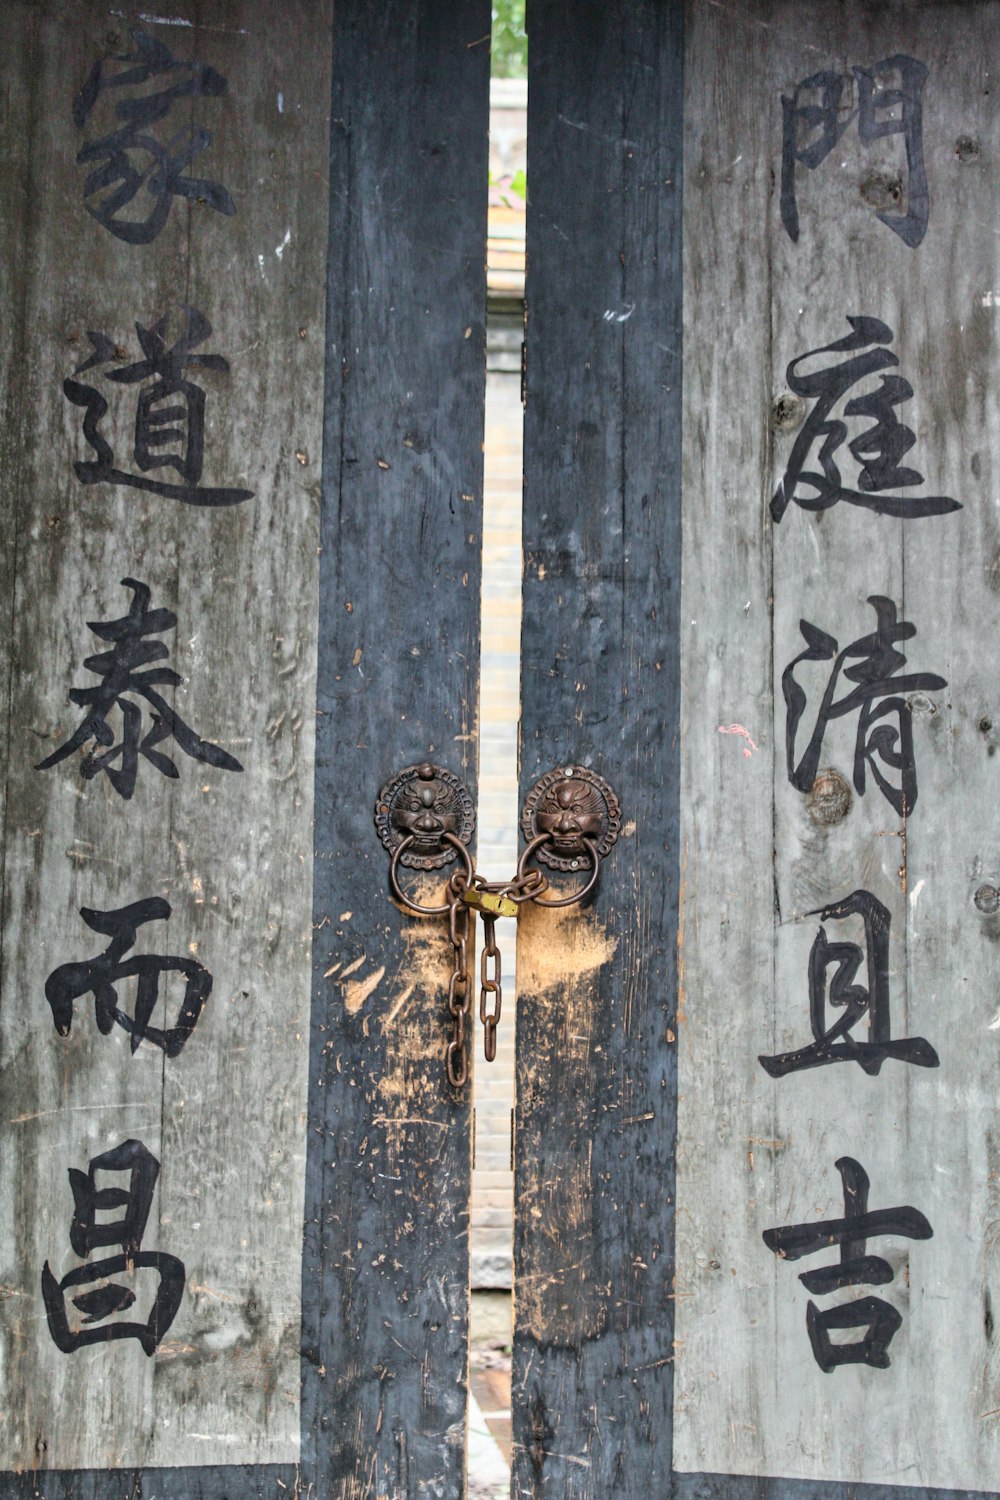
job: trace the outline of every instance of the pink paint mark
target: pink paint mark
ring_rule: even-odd
[[[743,757],[750,760],[753,752],[759,748],[745,727],[737,723],[727,725],[719,725],[717,730],[720,734],[740,736],[747,742],[743,749]]]

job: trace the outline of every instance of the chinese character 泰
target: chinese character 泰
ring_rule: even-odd
[[[794,243],[800,236],[795,180],[797,163],[812,171],[826,159],[856,118],[859,136],[864,146],[887,136],[903,135],[907,168],[905,213],[879,213],[877,217],[913,249],[921,243],[928,225],[929,197],[922,145],[922,88],[928,72],[924,64],[913,58],[898,53],[875,64],[871,69],[853,66],[853,81],[833,71],[820,71],[797,84],[791,97],[782,96],[783,134],[780,205],[782,222]],[[857,108],[852,109],[854,86],[857,91]]]
[[[179,1055],[195,1027],[214,983],[208,971],[195,958],[146,954],[125,958],[136,943],[138,928],[148,922],[170,919],[172,909],[166,900],[155,896],[109,912],[83,908],[80,913],[87,926],[111,940],[106,950],[95,958],[63,964],[54,970],[46,980],[45,991],[56,1030],[62,1037],[71,1034],[74,1002],[87,993],[93,993],[98,1030],[106,1036],[117,1023],[130,1035],[133,1055],[145,1038],[171,1057]],[[175,1023],[165,1029],[150,1025],[160,994],[161,977],[170,971],[184,975],[185,987]],[[130,1016],[119,1006],[116,986],[131,977],[137,980],[134,1014]]]
[[[899,420],[894,409],[914,396],[911,384],[900,376],[879,373],[899,365],[898,357],[884,346],[893,341],[893,330],[876,318],[848,315],[852,332],[839,340],[793,359],[786,368],[786,381],[795,395],[815,403],[798,432],[786,470],[770,503],[772,519],[779,523],[792,501],[805,510],[821,511],[843,501],[878,514],[910,519],[946,514],[962,508],[959,502],[947,496],[902,497],[887,492],[924,484],[923,475],[899,462],[916,441],[913,431]],[[868,421],[846,446],[858,467],[856,489],[844,483],[837,459],[849,433],[845,417]],[[876,375],[879,381],[844,403],[838,413],[837,406],[852,388]],[[822,358],[839,352],[850,356],[838,363]],[[801,369],[807,360],[817,362],[806,371]],[[806,469],[810,459],[819,468]],[[818,444],[819,452],[812,458],[812,449]]]
[[[778,1256],[791,1262],[837,1245],[841,1248],[838,1262],[799,1274],[799,1279],[811,1293],[822,1296],[847,1286],[889,1284],[895,1275],[889,1261],[867,1253],[867,1239],[875,1235],[890,1235],[916,1240],[930,1239],[934,1232],[925,1217],[913,1207],[905,1206],[868,1212],[869,1177],[857,1161],[845,1156],[836,1162],[843,1184],[845,1217],[770,1229],[762,1233],[765,1244]],[[821,1310],[811,1300],[807,1306],[807,1330],[815,1361],[826,1374],[843,1364],[864,1364],[877,1368],[889,1367],[888,1346],[903,1321],[898,1311],[884,1299],[869,1296]],[[832,1341],[830,1331],[865,1327],[863,1339],[845,1343]]]
[[[81,764],[81,773],[88,781],[104,770],[115,790],[126,800],[134,794],[140,754],[167,777],[178,778],[175,762],[155,747],[171,737],[187,756],[222,770],[242,772],[242,764],[220,747],[197,736],[155,689],[182,684],[179,674],[164,666],[139,670],[170,655],[166,644],[144,638],[175,628],[178,617],[169,609],[149,609],[151,591],[147,585],[129,577],[121,582],[134,593],[127,616],[111,622],[87,622],[92,633],[112,643],[112,650],[85,658],[83,666],[102,679],[95,687],[70,689],[69,701],[89,711],[71,737],[34,769],[49,770],[92,740],[105,749],[88,751]],[[107,718],[117,704],[122,716],[122,739],[117,745]],[[132,697],[145,700],[151,709],[151,725],[142,737],[142,708]]]
[[[73,103],[73,122],[81,130],[104,96],[116,96],[110,131],[87,141],[77,155],[78,164],[91,166],[84,187],[87,211],[120,240],[133,244],[148,244],[157,237],[166,222],[175,196],[203,203],[225,215],[233,215],[236,209],[228,192],[220,183],[182,175],[191,162],[211,144],[212,136],[203,126],[189,122],[161,140],[154,129],[170,115],[177,100],[224,96],[228,81],[214,69],[202,63],[176,61],[167,47],[138,28],[131,29],[134,51],[98,59]],[[145,190],[146,196],[136,205],[143,217],[125,218],[122,213]],[[142,93],[151,79],[169,81],[169,86]],[[108,64],[122,64],[117,72]]]
[[[929,672],[895,676],[907,660],[895,645],[916,635],[916,626],[897,619],[896,604],[881,595],[868,597],[877,617],[877,630],[838,651],[838,641],[804,619],[799,625],[808,647],[786,667],[781,677],[786,708],[786,759],[789,781],[800,792],[809,792],[815,781],[827,726],[832,720],[858,713],[853,780],[859,796],[866,791],[866,764],[870,768],[878,787],[899,815],[909,815],[914,810],[918,791],[914,756],[911,708],[904,694],[944,688],[947,680]],[[808,698],[794,675],[801,662],[834,662],[818,712],[813,733],[800,760],[796,763],[796,739]],[[841,675],[857,685],[837,697]],[[882,771],[900,774],[897,788]]]
[[[814,1040],[811,1044],[788,1053],[758,1057],[762,1066],[773,1077],[841,1061],[856,1061],[868,1075],[877,1075],[887,1057],[923,1067],[937,1067],[940,1061],[934,1048],[923,1038],[891,1039],[889,980],[889,947],[890,913],[871,893],[859,889],[846,898],[808,915],[819,915],[822,922],[841,921],[860,915],[864,924],[865,948],[851,941],[829,942],[825,928],[821,925],[810,952],[808,975],[810,1016]],[[868,1041],[857,1040],[852,1029],[867,1015]],[[867,985],[853,983],[863,960],[867,967]]]
[[[57,1280],[47,1260],[42,1273],[42,1294],[51,1337],[63,1354],[96,1343],[135,1338],[150,1357],[176,1316],[184,1291],[185,1267],[177,1257],[166,1253],[140,1250],[160,1165],[142,1143],[131,1139],[89,1161],[88,1173],[69,1169],[74,1205],[69,1238],[74,1253],[86,1262]],[[97,1173],[129,1174],[126,1187],[98,1187]],[[97,1260],[85,1260],[94,1248],[118,1244],[122,1253]],[[146,1315],[141,1321],[127,1315],[136,1305]],[[121,1209],[121,1217],[109,1221],[109,1213]]]
[[[84,409],[83,434],[97,458],[74,461],[74,471],[82,484],[119,484],[203,507],[225,507],[253,498],[247,489],[200,487],[204,458],[206,391],[186,374],[199,369],[229,373],[229,362],[219,354],[193,352],[213,333],[210,322],[196,309],[184,305],[184,331],[170,344],[167,338],[168,314],[149,328],[135,324],[143,360],[121,364],[122,355],[104,332],[89,332],[93,354],[73,372],[75,377],[103,365],[101,377],[120,386],[138,386],[132,435],[132,457],[139,474],[116,466],[113,447],[99,428],[110,407],[105,395],[96,387],[68,377],[62,384],[67,400]],[[150,476],[150,471],[173,469],[181,482]]]

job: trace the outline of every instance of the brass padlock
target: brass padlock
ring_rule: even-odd
[[[517,917],[519,908],[517,902],[507,896],[471,885],[461,893],[461,900],[467,906],[492,916]]]

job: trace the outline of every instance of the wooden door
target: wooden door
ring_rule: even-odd
[[[392,905],[372,816],[379,787],[406,764],[439,760],[475,790],[489,7],[422,4],[179,0],[163,14],[50,0],[8,6],[2,125],[3,436],[4,776],[0,1225],[0,1495],[15,1497],[457,1496],[464,1489],[470,1103],[442,1084],[448,949]]]
[[[623,826],[591,905],[562,916],[530,912],[519,928],[514,1494],[565,1500],[636,1496],[787,1500],[998,1494],[996,1158],[996,677],[988,644],[996,621],[997,526],[997,9],[991,4],[587,4],[534,0],[529,9],[529,195],[522,786],[557,765],[584,764],[604,775],[621,795]]]

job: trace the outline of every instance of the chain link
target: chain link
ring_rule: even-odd
[[[468,964],[468,942],[471,925],[471,908],[462,901],[467,884],[464,874],[456,873],[449,881],[451,896],[449,907],[449,934],[453,949],[453,968],[449,981],[448,1004],[453,1023],[453,1033],[447,1049],[446,1060],[449,1083],[457,1090],[465,1086],[468,1068],[465,1042],[466,1034],[466,1019],[471,1007],[471,991]]]
[[[497,897],[514,903],[517,909],[526,902],[538,901],[541,906],[569,905],[589,892],[596,880],[599,859],[591,840],[586,840],[594,865],[594,873],[583,890],[557,901],[538,900],[551,885],[540,867],[526,868],[526,859],[548,838],[547,834],[533,840],[520,861],[515,876],[507,881],[489,881],[475,871],[467,849],[456,839],[450,838],[464,855],[465,869],[453,873],[448,882],[448,901],[435,907],[418,904],[406,896],[398,886],[397,867],[400,855],[411,840],[405,840],[395,852],[389,876],[393,891],[404,905],[420,915],[448,914],[449,934],[454,956],[448,989],[448,1005],[453,1030],[446,1052],[447,1078],[454,1090],[464,1088],[468,1077],[466,1022],[471,1010],[471,983],[468,952],[474,912],[478,910],[483,922],[484,944],[480,959],[480,995],[479,1014],[484,1030],[485,1060],[492,1062],[496,1055],[496,1035],[502,1007],[502,960],[495,936],[496,921],[503,912]],[[494,899],[485,903],[484,895]]]
[[[502,967],[501,954],[495,939],[496,917],[483,912],[484,944],[480,958],[480,1020],[484,1028],[484,1048],[486,1061],[492,1062],[496,1055],[496,1033],[502,1009]],[[494,997],[492,1011],[488,1011],[490,996]]]

